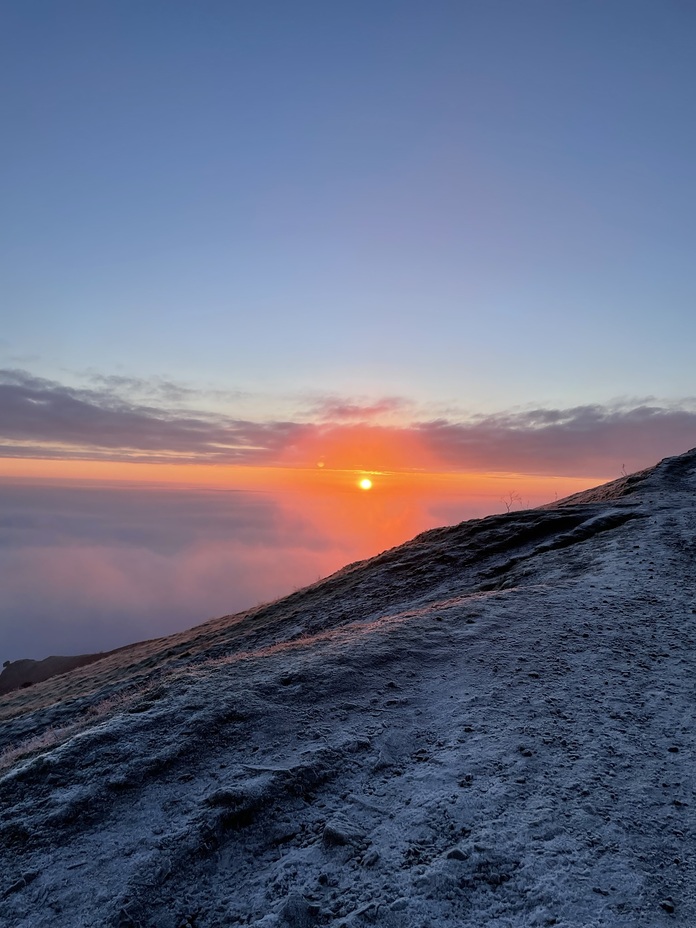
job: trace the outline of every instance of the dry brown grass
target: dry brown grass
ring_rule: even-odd
[[[12,766],[19,760],[52,748],[88,727],[96,720],[111,713],[116,709],[131,703],[138,693],[134,691],[121,691],[91,706],[85,715],[67,724],[51,727],[36,735],[4,748],[0,753],[0,772]]]

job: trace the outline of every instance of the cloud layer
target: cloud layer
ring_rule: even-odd
[[[192,392],[170,383],[154,385],[160,405],[147,405],[129,400],[131,381],[123,378],[102,378],[100,386],[89,389],[71,387],[20,371],[0,371],[0,456],[194,462],[227,464],[325,466],[394,469],[494,471],[612,476],[652,464],[664,456],[683,452],[696,444],[696,407],[692,400],[676,404],[644,402],[511,411],[493,415],[431,420],[413,415],[410,402],[393,397],[366,403],[331,396],[294,420],[264,421],[186,410],[173,406],[176,398]],[[146,385],[138,381],[139,393],[146,393]]]
[[[0,482],[0,587],[4,591],[0,608],[0,657],[12,659],[103,650],[192,626],[210,616],[234,612],[288,592],[340,566],[352,554],[297,511],[287,510],[278,500],[262,494],[134,487],[40,486]]]
[[[491,500],[467,502],[460,498],[372,497],[356,492],[331,498],[304,493],[276,494],[205,489],[65,484],[53,486],[0,481],[0,660],[99,651],[188,628],[212,616],[233,613],[291,592],[347,564],[402,541],[428,527],[477,515],[491,510]]]
[[[175,458],[179,460],[230,463],[240,462],[261,463],[271,461],[290,442],[297,439],[305,426],[289,422],[264,423],[202,414],[189,414],[167,408],[132,404],[113,389],[77,389],[32,376],[22,371],[1,371],[0,377],[0,454],[6,456],[53,457],[60,458],[83,457],[160,461]]]

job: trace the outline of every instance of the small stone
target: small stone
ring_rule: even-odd
[[[362,861],[363,865],[367,867],[372,867],[377,863],[379,859],[379,855],[377,851],[373,849],[367,854],[365,856]]]
[[[393,911],[401,911],[405,910],[408,906],[408,901],[405,897],[401,897],[393,902],[389,908]]]
[[[318,915],[318,907],[312,906],[298,893],[291,893],[286,900],[280,912],[280,916],[283,923],[291,928],[311,928],[315,920],[315,914],[311,911],[313,908]]]
[[[468,858],[468,854],[463,851],[460,848],[456,847],[449,850],[445,855],[447,859],[454,860],[463,861]]]
[[[26,883],[23,877],[21,877],[11,885],[9,887],[3,894],[3,897],[7,897],[25,888]]]
[[[660,903],[661,908],[668,913],[674,913],[675,909],[674,902],[671,897],[668,897],[663,900]]]
[[[325,824],[323,832],[323,842],[327,845],[357,845],[363,840],[365,836],[363,831],[357,826],[345,819],[334,818]]]

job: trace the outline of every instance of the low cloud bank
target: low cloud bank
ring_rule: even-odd
[[[97,652],[188,628],[210,617],[233,613],[291,592],[352,562],[404,541],[423,529],[481,515],[504,506],[496,497],[475,499],[458,496],[340,493],[332,497],[308,493],[271,494],[222,490],[124,486],[33,485],[0,481],[0,590],[0,661]]]
[[[453,466],[465,461],[473,468],[484,470],[514,470],[550,474],[588,473],[619,476],[623,472],[631,472],[656,463],[663,457],[685,452],[696,445],[696,411],[686,408],[645,405],[634,406],[581,406],[565,410],[544,409],[485,417],[467,424],[439,421],[421,424],[418,428],[428,446],[444,461]]]
[[[298,513],[284,510],[277,500],[253,493],[111,488],[0,485],[0,507],[4,515],[0,528],[0,660],[106,650],[134,641],[166,634],[192,626],[212,616],[235,612],[291,591],[296,586],[309,583],[350,559],[350,552],[341,549],[340,540],[326,537]]]
[[[407,416],[412,407],[406,400],[387,398],[364,404],[332,398],[315,405],[301,421],[258,421],[131,402],[127,391],[119,393],[119,379],[105,379],[98,389],[78,389],[39,378],[22,371],[0,371],[0,456],[72,458],[262,465],[288,463],[310,466],[333,456],[335,466],[526,472],[530,473],[614,475],[648,466],[665,456],[680,453],[696,445],[696,408],[690,399],[678,404],[651,402],[580,406],[567,409],[535,409],[464,418],[394,422],[394,416]],[[159,398],[174,398],[177,392],[171,384]]]

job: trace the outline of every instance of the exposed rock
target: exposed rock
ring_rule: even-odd
[[[323,831],[323,840],[326,845],[353,845],[357,846],[361,844],[365,837],[364,831],[353,823],[338,817],[332,819],[325,824]]]

